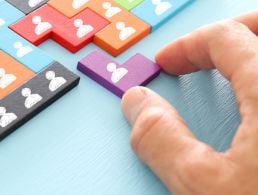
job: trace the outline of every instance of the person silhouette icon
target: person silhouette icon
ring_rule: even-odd
[[[94,29],[91,25],[83,24],[83,20],[81,19],[78,19],[74,20],[74,25],[77,29],[78,27],[76,35],[78,38],[82,38],[87,35],[94,30]]]
[[[111,73],[112,73],[111,80],[112,82],[116,84],[117,83],[128,73],[128,70],[127,69],[122,67],[123,68],[117,68],[117,65],[114,63],[108,63],[107,66],[107,71]]]
[[[34,31],[36,35],[40,35],[52,28],[52,25],[48,22],[42,22],[42,20],[40,16],[34,16],[32,20],[32,21],[36,26]]]
[[[45,0],[29,0],[28,3],[29,7],[33,8],[34,7],[35,7],[40,4],[40,3],[44,1]]]
[[[0,26],[6,25],[4,24],[6,23],[4,19],[0,18]]]
[[[31,47],[27,46],[22,46],[24,45],[20,42],[15,42],[13,46],[16,50],[17,48],[16,56],[20,58],[25,56],[33,51],[33,50]]]
[[[6,73],[5,69],[1,68],[0,69],[0,87],[1,89],[5,89],[6,88],[16,80],[16,76],[12,74],[6,74]]]
[[[111,3],[109,2],[104,2],[102,5],[103,9],[104,9],[106,10],[105,15],[107,18],[110,18],[119,13],[122,11],[119,7],[112,7]]]
[[[122,42],[123,41],[127,39],[135,33],[137,31],[132,27],[126,27],[124,22],[117,22],[116,25],[117,30],[121,31],[120,32],[119,34],[119,38]]]
[[[46,79],[50,81],[49,88],[50,91],[53,92],[60,88],[63,85],[67,82],[63,77],[57,77],[55,76],[55,72],[53,71],[49,71],[47,72],[46,73]]]
[[[6,113],[6,108],[4,107],[0,107],[0,127],[5,128],[3,127],[7,127],[10,124],[15,120],[17,119],[17,116],[13,113]]]
[[[152,0],[152,4],[156,6],[155,10],[155,14],[158,16],[162,15],[163,14],[172,7],[172,4],[168,2],[162,2],[162,0]]]
[[[27,98],[26,99],[24,104],[27,109],[29,109],[33,107],[35,105],[42,100],[42,97],[38,94],[31,94],[31,90],[28,88],[24,88],[21,93],[23,97]]]
[[[79,9],[87,3],[90,1],[88,0],[73,0],[72,5],[73,9]]]

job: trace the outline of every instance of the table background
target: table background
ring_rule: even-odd
[[[72,195],[99,194],[111,195],[122,194],[135,195],[139,194],[164,195],[169,193],[162,184],[145,165],[140,162],[131,151],[129,144],[130,127],[124,119],[121,112],[119,99],[108,91],[76,70],[77,61],[97,47],[93,43],[74,55],[68,52],[60,46],[50,40],[39,46],[53,57],[81,76],[81,81],[79,86],[42,112],[0,143],[0,195]],[[230,85],[215,71],[206,71],[180,77],[172,77],[163,73],[148,86],[170,101],[179,111],[188,123],[191,129],[198,138],[208,143],[221,152],[228,148],[240,121],[238,111]],[[200,26],[225,18],[241,14],[248,11],[255,10],[258,6],[258,0],[197,0],[159,29],[137,44],[116,59],[121,63],[137,52],[142,53],[152,59],[158,49],[171,40],[190,32]]]

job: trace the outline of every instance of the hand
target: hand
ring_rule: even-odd
[[[156,56],[156,60],[166,72],[175,75],[187,74],[202,69],[208,69],[217,68],[231,83],[238,102],[242,120],[230,148],[225,153],[219,153],[204,143],[197,140],[188,128],[186,124],[173,107],[158,95],[150,90],[142,87],[137,87],[133,88],[126,93],[123,98],[122,105],[125,115],[133,127],[131,139],[131,144],[134,151],[140,159],[146,163],[166,185],[168,189],[176,195],[258,195],[258,39],[255,34],[258,34],[258,12],[252,13],[230,20],[224,21],[204,27],[194,32],[171,43],[162,49]]]

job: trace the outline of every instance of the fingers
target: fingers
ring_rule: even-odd
[[[251,35],[251,40],[255,38],[251,33],[258,34],[258,11],[256,11],[237,17],[233,20],[224,21],[216,24],[206,26],[169,44],[163,48],[157,53],[156,57],[156,61],[162,66],[164,70],[172,74],[177,74],[175,75],[190,73],[199,70],[199,69],[212,68],[216,67],[217,63],[213,61],[213,56],[210,49],[213,49],[222,42],[223,46],[216,49],[228,49],[233,47],[234,42],[234,38],[239,39],[237,34],[239,29],[242,33],[244,27],[240,24],[244,24],[246,26],[244,35],[245,34]],[[216,44],[209,44],[214,42],[214,40],[221,40]],[[228,44],[223,44],[226,39]],[[230,36],[234,36],[231,39]],[[234,55],[230,57],[234,58]],[[241,38],[245,39],[244,37]]]
[[[164,70],[172,74],[176,74],[176,75],[188,73],[201,69],[218,68],[228,79],[231,75],[233,70],[239,67],[240,63],[250,57],[257,48],[257,38],[247,27],[240,23],[232,20],[228,20],[204,27],[169,44],[159,51],[156,56],[157,63],[161,65]]]
[[[242,147],[242,154],[245,151],[251,151],[250,148],[258,147],[258,140],[257,133],[258,125],[257,121],[258,115],[258,52],[258,38],[250,29],[257,33],[256,25],[252,22],[258,14],[256,13],[252,13],[245,16],[235,19],[248,25],[248,27],[240,23],[233,20],[228,20],[212,25],[204,27],[191,34],[184,37],[171,43],[165,47],[157,54],[156,59],[158,63],[162,66],[165,71],[174,74],[183,74],[205,68],[217,68],[226,78],[230,80],[238,102],[240,107],[240,113],[242,118],[242,122],[233,142],[233,147]],[[250,157],[254,154],[248,156]]]
[[[203,166],[205,164],[209,167],[213,165],[218,160],[214,160],[216,155],[212,149],[196,140],[182,119],[173,107],[172,107],[162,98],[153,92],[145,88],[137,87],[129,90],[123,98],[122,105],[125,115],[133,127],[131,139],[132,148],[141,160],[143,160],[169,187],[173,186],[173,190],[180,188],[182,177],[187,178],[185,180],[190,179],[185,176],[187,171],[186,166],[191,164],[191,162],[196,161],[202,162]],[[198,170],[194,170],[196,174],[200,174]],[[201,165],[197,163],[199,167]],[[193,166],[192,168],[197,168]]]

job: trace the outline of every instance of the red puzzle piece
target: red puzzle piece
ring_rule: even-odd
[[[95,34],[109,24],[109,22],[105,19],[89,9],[85,9],[84,11],[72,18],[68,21],[62,24],[57,28],[54,30],[52,38],[57,42],[66,48],[68,48],[71,52],[75,52],[77,51],[93,40]]]
[[[55,28],[59,28],[57,26],[67,21],[67,18],[59,12],[50,6],[49,5],[45,5],[31,13],[22,19],[11,26],[10,27],[12,30],[35,45],[39,45],[40,44],[49,38],[50,38]]]
[[[51,38],[73,53],[76,52],[83,47],[93,40],[95,34],[108,25],[109,21],[99,15],[90,9],[86,9],[77,15],[72,18],[68,18],[59,12],[55,9],[48,5],[43,6],[25,17],[21,20],[11,26],[10,28],[21,36],[29,41],[35,45],[39,45],[40,44],[49,38]]]

